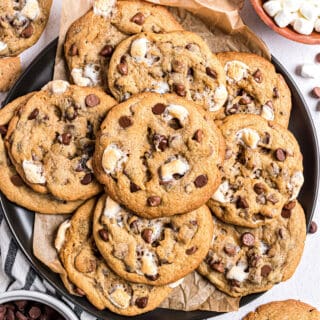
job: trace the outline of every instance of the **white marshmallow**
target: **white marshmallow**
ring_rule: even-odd
[[[90,79],[83,77],[83,70],[79,68],[73,68],[71,72],[71,75],[74,83],[77,85],[81,86],[86,87],[91,85],[91,83]]]
[[[100,75],[101,68],[99,65],[91,63],[92,64],[87,64],[84,69],[84,77],[88,78],[91,80],[91,84],[92,86],[96,86],[101,84],[101,80]]]
[[[120,211],[121,213],[122,209],[119,204],[109,197],[107,197],[103,214],[106,217],[110,219],[114,219],[118,217]]]
[[[145,38],[140,38],[138,39],[133,41],[131,45],[130,55],[139,63],[143,62],[148,51],[148,45],[149,41]]]
[[[224,203],[230,202],[233,195],[233,192],[231,188],[230,190],[229,182],[226,180],[221,184],[214,194],[213,193],[212,199],[219,202]]]
[[[301,76],[307,78],[319,78],[320,76],[320,65],[314,64],[303,64],[301,68]]]
[[[314,23],[318,16],[318,11],[315,7],[315,6],[310,3],[304,2],[300,9],[300,12],[304,18],[305,17],[308,21],[309,20],[313,23]]]
[[[226,274],[227,279],[232,279],[242,282],[248,278],[249,273],[244,271],[248,268],[246,267],[248,267],[246,263],[240,261],[238,264],[239,265],[234,266],[228,271],[227,276]]]
[[[320,19],[319,18],[315,21],[314,28],[315,26],[315,31],[318,32],[320,32]]]
[[[2,41],[0,41],[0,52],[7,50],[8,47],[6,43]]]
[[[21,14],[31,20],[35,20],[39,17],[41,13],[40,8],[38,2],[38,0],[27,0],[26,4],[25,5],[21,11]]]
[[[104,17],[108,17],[112,15],[112,12],[115,6],[116,2],[116,0],[94,0],[93,9],[94,14],[99,15]]]
[[[104,151],[102,160],[102,164],[104,171],[108,174],[112,174],[121,169],[123,165],[128,159],[127,155],[115,144],[110,144]]]
[[[284,0],[283,3],[283,10],[290,12],[294,12],[298,11],[303,3],[303,0]]]
[[[302,172],[295,172],[291,177],[290,181],[287,185],[287,187],[289,191],[291,194],[290,201],[296,199],[304,182],[304,177]]]
[[[292,13],[282,10],[274,17],[274,19],[277,25],[281,28],[287,27],[293,20],[294,19],[294,15]]]
[[[65,92],[66,92],[70,85],[69,82],[61,80],[55,80],[48,83],[48,84],[44,86],[41,90],[49,90],[54,94],[61,94]]]
[[[209,111],[213,112],[216,111],[217,111],[222,108],[228,97],[228,93],[226,87],[223,85],[221,85],[217,87],[214,93],[213,99],[213,103],[209,104]]]
[[[146,250],[141,260],[141,270],[143,274],[150,275],[150,276],[155,275],[158,273],[158,268],[153,256],[151,252]]]
[[[232,60],[234,61],[228,61],[225,65],[224,69],[226,73],[228,83],[231,83],[238,82],[248,77],[248,72],[249,68],[246,64],[242,62],[237,60]]]
[[[304,35],[310,35],[313,31],[314,27],[314,23],[304,18],[297,18],[299,19],[295,19],[293,25],[293,29],[297,32]]]
[[[267,120],[273,121],[274,119],[274,113],[273,109],[268,105],[266,104],[262,106],[261,116]]]
[[[159,82],[152,82],[152,87],[154,88],[150,91],[153,92],[154,92],[162,94],[169,92],[170,89],[168,83],[166,82],[161,81]]]
[[[280,2],[275,0],[271,0],[264,3],[263,6],[264,9],[270,17],[274,17],[275,15],[281,11],[282,7]]]
[[[175,174],[184,175],[189,169],[190,168],[188,163],[186,159],[182,157],[177,157],[179,158],[174,157],[170,162],[166,163],[161,166],[161,176],[162,180],[166,182],[174,180],[174,176]]]
[[[30,160],[24,160],[22,164],[23,169],[27,180],[31,183],[38,184],[44,184],[46,181],[45,174],[44,176],[43,168],[42,164],[36,163],[34,161]]]
[[[125,287],[121,284],[117,284],[109,295],[109,300],[117,307],[121,309],[126,309],[130,306],[131,296],[125,289]]]
[[[55,245],[56,250],[59,252],[61,249],[65,241],[65,238],[66,232],[69,228],[71,225],[71,223],[69,219],[67,220],[66,220],[59,226],[57,234],[54,245]]]
[[[167,121],[172,120],[170,119],[177,118],[183,126],[184,122],[185,123],[188,118],[189,114],[188,110],[184,107],[180,105],[170,104],[165,110],[163,114],[163,118]]]
[[[250,147],[252,149],[258,148],[257,147],[260,140],[260,136],[257,131],[250,128],[245,128],[241,130],[239,130],[236,134],[236,140],[237,140],[246,146]]]

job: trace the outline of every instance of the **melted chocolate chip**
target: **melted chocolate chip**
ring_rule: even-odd
[[[263,79],[262,73],[260,69],[258,69],[254,72],[253,76],[254,80],[258,83],[261,83]]]
[[[288,203],[284,205],[284,208],[288,210],[292,210],[296,205],[296,201],[292,201],[288,202]]]
[[[213,261],[209,264],[211,269],[216,271],[220,273],[224,273],[225,272],[225,268],[223,263],[221,262],[215,262]]]
[[[125,129],[125,128],[130,127],[133,123],[132,119],[128,116],[122,116],[118,119],[120,120],[118,121],[120,126]]]
[[[286,160],[287,154],[285,150],[280,148],[276,149],[274,154],[276,159],[277,160],[283,162]]]
[[[265,193],[267,190],[267,188],[263,185],[265,184],[260,183],[256,183],[253,188],[256,194],[260,195],[261,194]]]
[[[290,210],[283,208],[281,212],[281,215],[282,217],[287,219],[291,217],[291,210]]]
[[[135,302],[135,304],[138,308],[142,309],[146,307],[148,303],[148,297],[139,297],[141,298],[137,298]]]
[[[153,137],[153,143],[156,149],[158,149],[162,151],[166,151],[165,150],[168,146],[168,141],[167,137],[163,135],[155,134]]]
[[[67,108],[65,116],[67,120],[71,121],[77,118],[78,114],[77,109],[73,106],[71,106]]]
[[[153,114],[157,115],[161,115],[165,110],[166,109],[166,105],[165,105],[161,103],[158,103],[154,105],[152,109]]]
[[[85,99],[85,103],[87,107],[94,107],[100,104],[100,98],[94,94],[89,94]]]
[[[128,66],[126,62],[121,62],[123,63],[118,64],[117,68],[118,72],[122,75],[127,75],[128,73]]]
[[[37,117],[39,113],[39,109],[37,108],[36,108],[29,114],[28,119],[29,120],[33,120],[37,118],[35,117]]]
[[[0,128],[0,134],[3,136],[5,136],[7,132],[7,127],[5,125],[1,125]]]
[[[191,255],[195,253],[198,249],[196,246],[193,246],[187,249],[185,250],[187,251],[185,251],[187,255]]]
[[[245,209],[249,208],[249,205],[247,201],[244,197],[239,196],[236,203],[236,207],[239,209]]]
[[[216,79],[217,77],[217,75],[216,71],[215,71],[211,68],[210,67],[206,67],[206,74],[212,78]]]
[[[28,313],[31,319],[38,319],[40,317],[41,313],[41,309],[38,307],[34,306],[32,307],[31,307]]]
[[[270,273],[272,271],[272,267],[269,265],[264,265],[261,269],[261,276],[263,277],[267,277]]]
[[[155,281],[161,276],[158,274],[154,275],[145,275],[146,278],[152,281]]]
[[[130,182],[130,192],[133,193],[141,190],[141,188],[139,186],[132,182]]]
[[[109,239],[109,235],[107,230],[105,229],[100,229],[98,233],[99,233],[100,238],[104,241],[108,241]]]
[[[248,96],[246,95],[242,97],[239,101],[240,104],[243,105],[247,105],[251,103],[252,101],[252,99]]]
[[[242,244],[246,246],[251,247],[254,245],[255,241],[255,237],[252,233],[248,232],[246,232],[242,234],[241,238]]]
[[[110,45],[109,46],[108,44],[104,46],[102,50],[101,50],[99,54],[104,57],[110,57],[112,54],[114,50],[114,47]]]
[[[313,234],[317,232],[317,225],[315,221],[312,221],[309,227],[308,233],[309,232],[311,234]]]
[[[12,184],[18,187],[23,186],[24,184],[24,183],[21,177],[17,174],[12,176],[11,175],[10,181],[11,179]]]
[[[72,44],[69,50],[69,56],[74,56],[78,55],[78,49],[76,45],[74,44]]]
[[[68,133],[63,133],[61,137],[62,143],[65,145],[69,145],[72,139],[72,134],[67,132]]]
[[[186,95],[186,90],[184,85],[182,84],[174,84],[173,86],[174,92],[178,95],[182,97],[185,97]]]
[[[195,133],[193,137],[193,141],[194,140],[198,142],[201,143],[203,139],[203,130],[199,129],[195,132]]]
[[[153,242],[152,241],[153,230],[149,228],[147,228],[143,230],[142,229],[141,236],[144,240],[145,242],[149,243]]]
[[[145,15],[144,17],[143,13],[140,12],[138,13],[131,18],[131,21],[137,24],[137,25],[141,25],[140,26],[144,24],[145,20]]]
[[[29,38],[33,35],[34,31],[34,26],[33,28],[32,24],[30,24],[21,32],[21,36],[24,38]]]
[[[208,179],[207,175],[200,175],[195,179],[194,183],[197,188],[201,188],[205,186],[208,182]]]
[[[93,180],[93,174],[91,173],[87,173],[82,179],[80,182],[82,183],[80,184],[86,185],[90,184]]]
[[[279,98],[280,96],[278,88],[274,87],[276,88],[273,88],[273,97],[275,98]]]
[[[161,198],[158,196],[150,196],[152,197],[148,197],[147,202],[149,206],[154,207],[159,206],[161,202]]]
[[[237,252],[237,247],[233,244],[227,243],[224,247],[224,251],[227,255],[231,256],[235,256],[235,255]]]

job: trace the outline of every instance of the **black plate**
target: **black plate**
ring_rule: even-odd
[[[319,156],[317,139],[314,126],[306,104],[301,93],[292,79],[282,65],[273,57],[273,62],[278,70],[285,78],[292,92],[293,106],[290,124],[290,129],[295,135],[300,145],[304,158],[304,169],[305,183],[299,196],[299,200],[304,208],[306,213],[306,219],[308,224],[310,223],[314,212],[318,191],[319,166],[318,162]],[[28,211],[15,205],[9,201],[1,194],[0,200],[3,212],[11,230],[20,247],[37,272],[50,283],[61,294],[85,310],[96,316],[107,320],[116,319],[126,319],[128,318],[116,315],[106,310],[101,312],[96,309],[84,298],[78,298],[67,293],[59,277],[37,260],[32,251],[32,239],[34,215]],[[24,73],[9,93],[5,102],[5,104],[20,96],[32,91],[38,90],[49,81],[52,79],[57,43],[56,39],[38,56]],[[135,317],[135,319],[144,320],[150,319],[157,320],[198,320],[216,316],[219,313],[198,311],[190,312],[172,311],[164,309],[158,309],[148,314]],[[245,305],[260,295],[254,294],[241,299],[241,306]]]

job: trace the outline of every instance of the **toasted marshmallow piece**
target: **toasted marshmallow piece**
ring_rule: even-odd
[[[103,214],[106,217],[112,219],[110,218],[115,218],[119,215],[117,214],[122,211],[122,209],[120,205],[112,199],[109,197],[107,197],[106,200],[105,206]]]
[[[180,105],[171,104],[169,105],[168,105],[163,114],[163,118],[168,121],[174,118],[177,118],[183,126],[188,118],[189,114],[188,110],[184,107]]]
[[[130,53],[133,58],[138,62],[140,63],[141,62],[144,60],[146,55],[148,51],[148,45],[149,41],[145,38],[140,38],[132,42],[131,47]]]
[[[117,307],[121,309],[126,309],[130,306],[131,296],[125,289],[125,287],[121,284],[117,284],[110,294],[109,295],[109,299],[113,305],[114,304]]]
[[[46,183],[46,179],[44,173],[43,167],[42,164],[38,163],[33,162],[35,161],[29,160],[24,160],[22,164],[23,169],[27,180],[31,183],[38,184],[42,184]]]
[[[283,10],[280,11],[280,12],[275,15],[274,19],[277,25],[281,28],[288,27],[286,26],[290,25],[294,18],[294,15],[290,12]]]
[[[104,171],[108,174],[113,174],[117,171],[121,170],[122,166],[128,159],[127,155],[115,144],[110,144],[104,151],[102,160],[102,164]]]
[[[93,11],[95,15],[99,15],[104,17],[108,17],[112,15],[112,12],[115,6],[116,2],[116,0],[94,0],[93,7]]]
[[[174,180],[174,174],[178,174],[183,176],[189,169],[190,168],[188,163],[187,160],[182,157],[174,157],[170,162],[166,163],[161,166],[161,176],[162,180],[166,182]]]
[[[48,83],[48,84],[44,86],[41,90],[49,90],[54,94],[61,94],[65,92],[66,92],[70,85],[69,82],[62,80],[55,80]]]
[[[271,0],[264,3],[263,6],[264,9],[270,17],[274,17],[277,14],[282,10],[282,7],[280,2],[275,0]]]
[[[293,29],[299,33],[305,35],[310,35],[313,31],[314,27],[314,23],[311,21],[304,18],[297,18],[299,19],[295,19],[293,25]]]
[[[266,104],[262,106],[261,116],[267,120],[273,121],[274,119],[274,113],[273,109],[268,105]]]
[[[239,130],[236,134],[236,138],[238,141],[252,149],[258,148],[257,147],[260,140],[260,136],[258,132],[257,131],[250,128],[245,128],[241,130]]]
[[[226,63],[224,68],[226,73],[228,83],[231,83],[240,81],[243,79],[248,77],[248,72],[249,68],[246,64],[242,62],[237,60],[232,60],[234,61],[229,61]]]
[[[233,279],[237,281],[242,282],[246,280],[248,278],[249,274],[250,273],[244,271],[248,268],[246,267],[248,267],[246,263],[240,261],[238,264],[238,265],[233,266],[228,272],[226,276],[228,280],[229,279]]]
[[[21,12],[22,15],[30,19],[31,20],[35,20],[39,17],[41,13],[39,5],[38,0],[27,0],[27,1]]]
[[[69,228],[71,225],[71,223],[69,219],[67,219],[59,226],[57,234],[54,245],[55,245],[56,250],[59,252],[61,249],[65,241],[65,239],[66,233]]]

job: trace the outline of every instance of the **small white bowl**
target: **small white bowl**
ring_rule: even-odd
[[[0,294],[0,304],[4,304],[8,302],[15,301],[23,300],[34,301],[39,302],[45,305],[49,306],[54,309],[59,313],[67,320],[80,320],[71,309],[65,304],[59,300],[47,294],[34,291],[20,290],[15,290],[17,291],[12,291]]]

